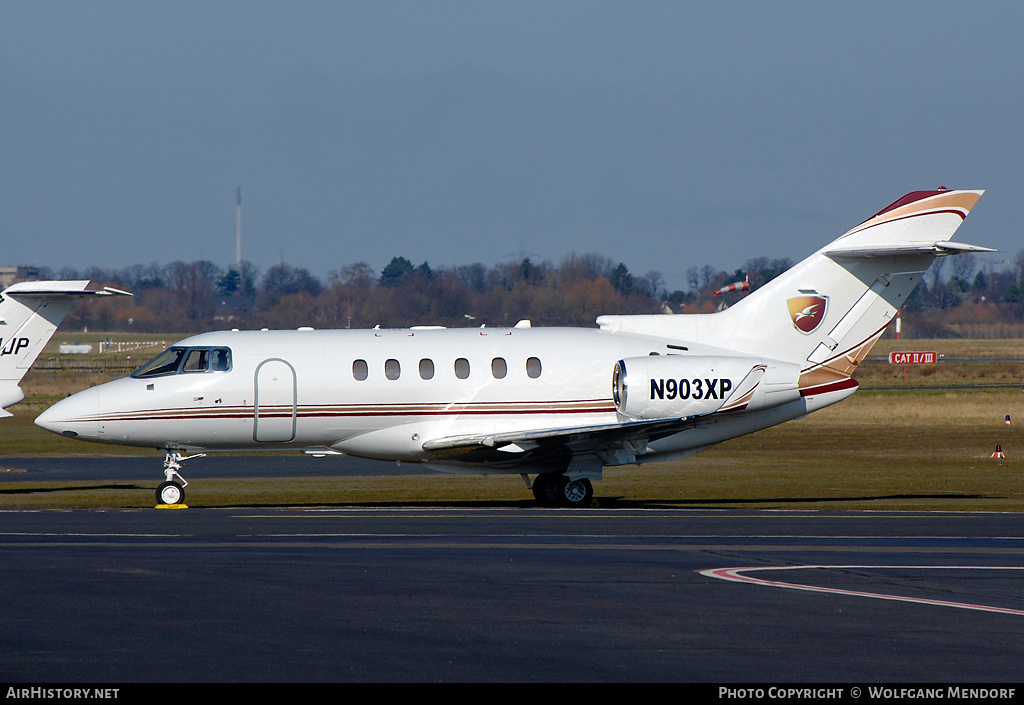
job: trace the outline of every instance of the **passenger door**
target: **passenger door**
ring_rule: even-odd
[[[297,412],[297,380],[295,370],[286,360],[276,358],[266,360],[259,364],[255,372],[254,415],[253,437],[256,442],[287,442],[295,439]]]

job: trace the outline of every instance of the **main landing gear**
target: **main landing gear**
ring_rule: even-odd
[[[156,499],[159,504],[168,505],[184,504],[184,488],[188,483],[179,473],[180,463],[186,460],[199,457],[205,457],[205,453],[191,456],[184,456],[178,451],[167,450],[164,463],[165,481],[159,485],[156,491]],[[175,481],[176,477],[180,482]]]
[[[585,478],[572,479],[563,474],[551,472],[538,475],[533,481],[532,488],[535,497],[542,506],[575,508],[580,507],[588,507],[593,499],[593,486],[589,479]]]

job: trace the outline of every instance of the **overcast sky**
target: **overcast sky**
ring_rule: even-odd
[[[361,260],[380,270],[396,254],[437,267],[480,262],[489,266],[523,254],[557,264],[566,253],[597,253],[626,264],[635,275],[660,270],[669,289],[686,288],[685,271],[696,264],[732,271],[754,256],[801,258],[909,191],[939,187],[987,189],[956,239],[1004,250],[982,261],[997,264],[1024,249],[1016,208],[1024,161],[1023,3],[1015,2],[728,2],[484,1],[110,1],[0,0],[0,265],[31,264],[78,269],[208,259],[226,267],[235,261],[235,188],[243,195],[243,256],[264,270],[282,260],[321,275]]]

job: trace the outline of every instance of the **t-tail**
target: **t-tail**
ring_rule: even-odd
[[[801,392],[847,383],[936,257],[995,250],[952,242],[952,237],[983,192],[940,190],[908,193],[728,309],[716,313],[688,315],[604,316],[597,320],[601,328],[648,334],[715,346],[799,365]]]
[[[127,295],[128,293],[107,287],[89,288],[89,281],[35,281],[15,284],[0,293],[0,417],[12,416],[5,408],[25,398],[19,384],[76,300],[81,297],[92,296]]]

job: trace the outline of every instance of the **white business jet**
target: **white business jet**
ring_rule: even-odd
[[[17,283],[0,292],[0,418],[13,416],[6,408],[22,400],[24,394],[19,384],[76,300],[80,298],[92,296],[130,295],[126,292],[106,287],[89,287],[90,281],[37,281]]]
[[[520,473],[541,504],[587,506],[604,466],[638,465],[691,455],[723,441],[801,417],[852,395],[858,386],[851,376],[936,256],[993,250],[949,241],[982,192],[939,190],[908,194],[731,307],[709,315],[601,315],[596,329],[532,328],[526,320],[511,328],[360,330],[221,331],[185,338],[130,376],[76,394],[45,411],[35,423],[55,433],[87,441],[159,448],[167,454],[157,502],[182,503],[185,482],[178,471],[188,452],[295,449],[313,454],[334,453],[423,464],[441,472]]]

